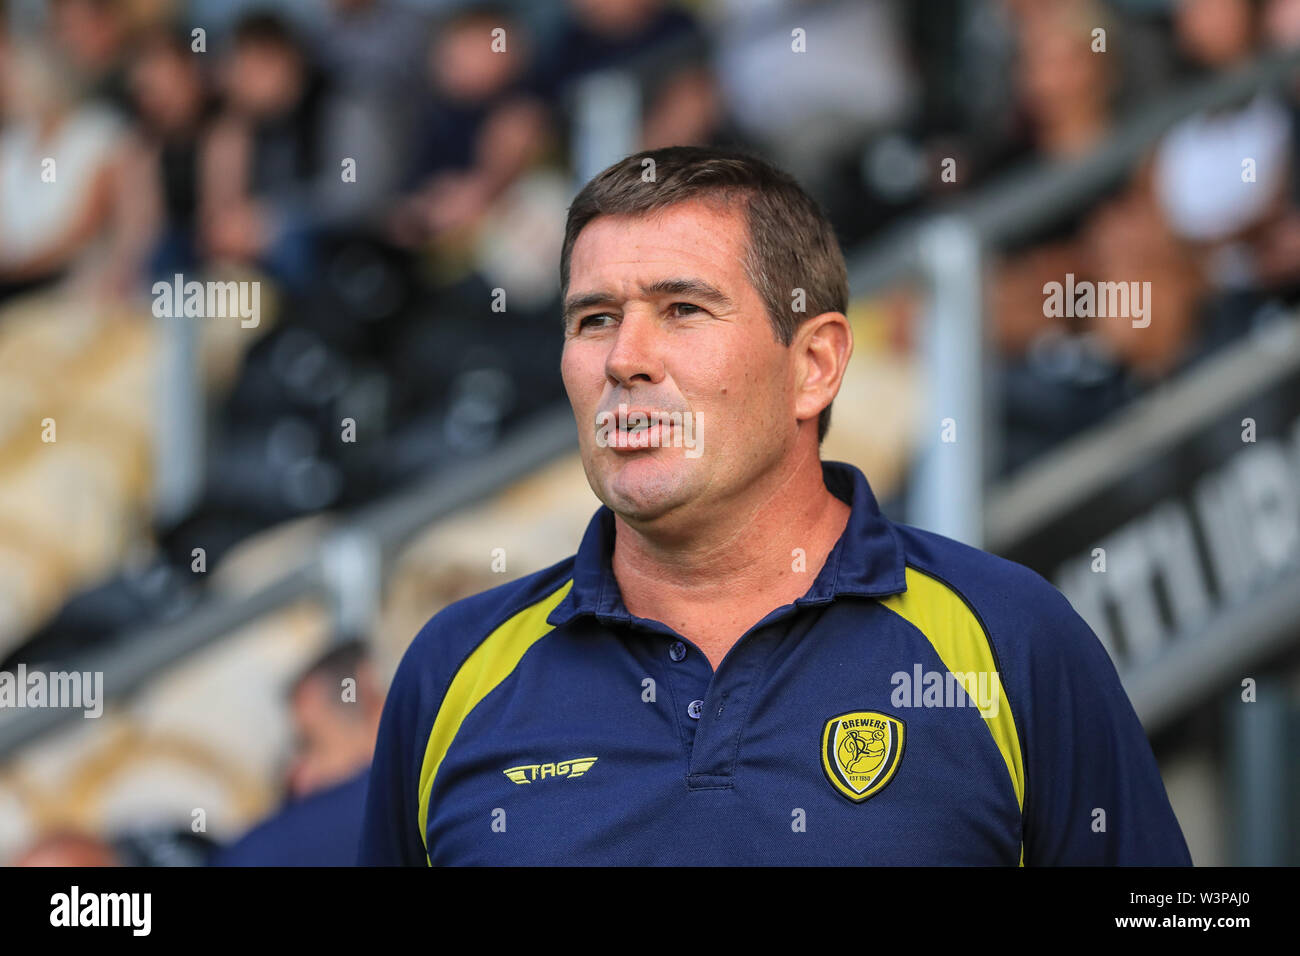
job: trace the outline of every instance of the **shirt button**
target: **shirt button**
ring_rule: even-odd
[[[688,716],[697,720],[701,717],[703,706],[703,700],[693,700],[687,708]]]
[[[680,662],[686,657],[687,651],[686,645],[681,641],[676,641],[669,647],[669,655],[672,661],[676,662]]]

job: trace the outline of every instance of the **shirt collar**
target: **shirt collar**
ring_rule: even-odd
[[[864,474],[857,467],[843,462],[822,461],[823,475],[828,490],[851,506],[851,514],[846,527],[806,595],[794,602],[799,605],[825,604],[842,595],[878,597],[905,591],[904,560],[902,550],[891,522],[882,515]],[[591,519],[574,560],[572,589],[547,617],[548,623],[558,627],[583,614],[593,614],[600,620],[613,623],[629,623],[637,620],[625,608],[611,565],[616,526],[613,512],[603,504]]]

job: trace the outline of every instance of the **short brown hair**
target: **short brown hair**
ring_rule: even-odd
[[[827,312],[846,313],[848,304],[847,268],[832,226],[818,203],[787,173],[745,151],[701,147],[675,146],[640,152],[608,167],[583,187],[569,207],[560,267],[561,297],[568,296],[571,251],[581,230],[600,215],[647,214],[687,200],[706,200],[725,204],[742,201],[748,233],[744,265],[749,279],[765,305],[777,341],[789,347],[798,326],[808,318]],[[818,416],[819,444],[830,426],[830,403]],[[795,289],[804,291],[803,313],[793,311]]]

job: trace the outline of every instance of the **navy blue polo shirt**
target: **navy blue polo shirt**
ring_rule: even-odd
[[[594,515],[575,557],[451,605],[432,617],[415,638],[399,666],[386,702],[370,779],[360,854],[362,864],[610,865],[697,864],[1102,864],[1189,865],[1191,861],[1146,737],[1102,645],[1057,589],[1025,567],[883,517],[860,469],[824,461],[826,487],[852,507],[850,521],[822,568],[808,568],[807,594],[766,614],[730,649],[716,671],[687,635],[627,611],[611,568],[615,516],[604,506]]]

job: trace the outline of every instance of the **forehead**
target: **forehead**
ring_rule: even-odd
[[[632,281],[688,273],[712,279],[717,284],[747,284],[743,261],[747,243],[747,226],[742,208],[692,200],[646,214],[601,215],[584,227],[573,245],[570,267],[570,291],[603,281]]]

